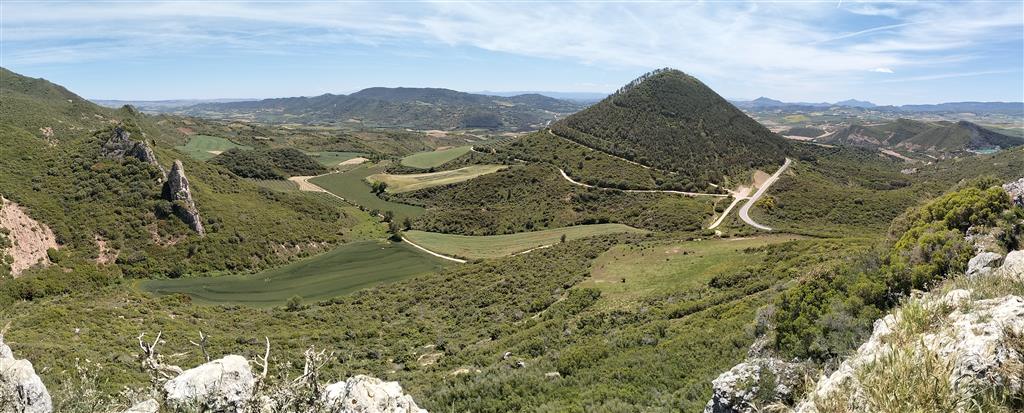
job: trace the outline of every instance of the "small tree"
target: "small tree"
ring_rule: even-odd
[[[412,227],[412,222],[411,218],[407,217],[406,216],[403,220],[403,226],[405,230],[410,230]]]
[[[402,239],[401,234],[401,226],[396,222],[392,221],[389,222],[389,226],[388,230],[391,236],[392,240],[396,241],[400,241]]]
[[[567,239],[567,238],[566,234],[562,234],[560,237],[560,241],[561,243],[565,243]]]
[[[287,300],[285,307],[286,311],[297,311],[301,309],[303,300],[301,296],[295,295]]]

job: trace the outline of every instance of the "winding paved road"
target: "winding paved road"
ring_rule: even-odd
[[[748,224],[756,228],[767,231],[771,231],[771,228],[760,224],[751,219],[749,215],[749,210],[769,188],[791,164],[791,159],[786,158],[785,163],[770,177],[766,181],[750,199],[740,208],[739,213],[741,219]]]
[[[601,187],[591,185],[576,181],[567,175],[562,168],[557,168],[564,179],[573,184],[583,187],[604,190],[609,190],[636,193],[667,193],[691,196],[729,197],[729,194],[718,194],[704,193],[690,192],[671,190],[647,190],[625,189]]]

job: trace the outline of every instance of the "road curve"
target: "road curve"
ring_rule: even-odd
[[[690,192],[671,190],[647,190],[625,189],[600,187],[583,183],[575,180],[568,176],[562,168],[558,168],[559,171],[562,177],[569,182],[575,185],[587,188],[618,191],[634,193],[664,193],[677,194],[689,196],[700,196],[723,197],[728,197],[728,194],[718,194],[704,193]]]
[[[788,167],[791,163],[791,159],[787,158],[784,163],[771,177],[770,176],[751,198],[740,208],[739,213],[741,219],[748,224],[756,228],[767,231],[771,231],[771,228],[760,224],[752,220],[749,215],[749,210],[769,188],[781,175]]]
[[[741,200],[746,199],[746,197],[738,196],[738,194],[734,195],[734,199],[722,213],[717,220],[708,227],[708,229],[713,229],[720,225],[728,215],[731,211]]]
[[[461,259],[445,255],[432,251],[410,241],[406,237],[402,236],[402,241],[412,246],[429,254],[443,259],[460,263],[465,263],[468,261]]]

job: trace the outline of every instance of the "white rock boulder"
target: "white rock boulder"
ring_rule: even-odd
[[[148,399],[133,406],[127,410],[122,413],[158,413],[160,409],[160,405],[156,400],[152,399]]]
[[[965,273],[969,277],[986,274],[992,271],[993,267],[998,267],[1003,259],[1003,255],[988,251],[984,251],[976,255],[969,260],[967,269]]]
[[[40,377],[36,374],[32,365],[28,360],[18,360],[11,357],[0,358],[0,411],[7,412],[30,413],[49,413],[53,411],[52,400]]]
[[[386,382],[376,378],[363,375],[357,375],[346,380],[329,385],[324,390],[323,401],[329,412],[338,413],[428,413],[423,409],[418,407],[410,395],[405,394],[398,382]]]
[[[221,359],[215,360],[185,371],[177,377],[164,384],[167,407],[173,410],[231,412],[243,411],[254,390],[255,378],[246,359],[236,355],[230,355]]]
[[[713,396],[704,409],[704,413],[742,413],[755,412],[769,404],[777,402],[792,403],[795,391],[802,383],[806,369],[802,364],[786,362],[775,358],[754,358],[739,364],[713,380]],[[757,400],[768,395],[768,400]]]
[[[1024,177],[1016,181],[1008,183],[1003,185],[1003,189],[1010,195],[1011,199],[1016,205],[1024,207]]]
[[[1002,276],[1013,278],[1019,280],[1024,281],[1024,250],[1016,250],[1018,251],[1013,251],[1006,255],[1001,266],[996,271]]]

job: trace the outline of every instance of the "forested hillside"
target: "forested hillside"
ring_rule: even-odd
[[[710,183],[723,184],[727,175],[742,173],[754,168],[773,168],[782,164],[788,150],[787,142],[747,116],[698,80],[677,70],[663,69],[642,76],[599,103],[553,124],[551,130],[558,135],[597,149],[646,165],[680,174],[688,191],[704,191]]]

